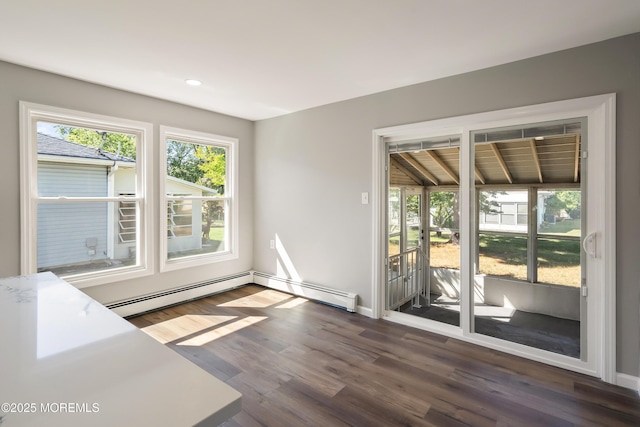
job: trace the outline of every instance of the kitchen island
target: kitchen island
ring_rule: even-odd
[[[216,426],[238,413],[242,407],[240,393],[152,338],[79,290],[51,273],[0,279],[0,427],[38,426]]]

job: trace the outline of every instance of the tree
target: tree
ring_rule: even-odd
[[[442,228],[451,228],[453,225],[453,219],[455,212],[455,205],[456,207],[455,199],[457,192],[444,191],[430,192],[431,220],[434,226],[439,229]],[[441,231],[437,231],[437,236],[441,237]]]
[[[57,131],[62,138],[68,141],[95,148],[103,152],[106,152],[134,159],[136,158],[136,138],[131,135],[89,129],[76,127],[70,127],[60,125],[56,127]]]
[[[204,174],[199,168],[201,161],[196,154],[196,145],[173,140],[167,140],[167,175],[176,178],[195,183],[199,183]]]
[[[495,200],[497,193],[504,194],[508,193],[504,191],[499,192],[497,191],[479,191],[479,208],[480,212],[487,214],[495,214],[500,212],[496,209],[501,205]]]
[[[226,150],[221,147],[199,145],[195,151],[195,155],[200,161],[198,168],[202,174],[199,182],[200,184],[217,190],[219,194],[224,194],[226,179]]]
[[[568,191],[553,191],[551,195],[545,198],[544,202],[545,204],[545,212],[558,216],[561,215],[562,211],[566,212],[572,219],[579,219],[581,210],[581,195],[579,191],[566,190]]]
[[[210,188],[215,190],[219,194],[224,194],[224,190],[226,179],[226,150],[220,147],[205,145],[200,145],[172,140],[167,141],[167,175]]]
[[[433,225],[437,228],[446,228],[459,229],[459,196],[457,191],[441,191],[430,193],[430,204],[432,212],[431,216]],[[496,208],[500,205],[495,201],[496,191],[480,191],[478,194],[480,211],[486,213],[498,213]],[[449,242],[458,243],[459,239],[459,232],[453,232]],[[437,237],[441,236],[441,231],[437,231]]]
[[[224,195],[226,180],[226,149],[214,146],[196,144],[173,140],[168,140],[167,145],[167,175],[210,188],[220,195]],[[205,200],[202,205],[202,215],[203,225],[202,236],[205,240],[209,240],[209,233],[214,221],[220,219],[224,212],[224,202],[217,200]]]

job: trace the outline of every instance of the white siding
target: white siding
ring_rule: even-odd
[[[188,236],[172,237],[168,239],[168,253],[200,249],[202,246],[202,201],[198,200],[193,200],[192,234]],[[192,186],[188,185],[168,179],[165,185],[166,193],[198,196],[202,196],[202,191]]]
[[[41,203],[38,208],[38,268],[58,266],[106,259],[107,243],[107,203],[75,203],[53,204]],[[81,165],[38,163],[38,192],[40,196],[84,196],[103,197],[107,196],[107,172],[105,167]],[[95,253],[91,256],[87,242],[92,239],[96,239]]]
[[[48,163],[38,163],[38,192],[39,196],[48,196],[107,197],[107,168],[102,166]]]

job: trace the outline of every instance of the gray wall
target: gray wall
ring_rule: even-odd
[[[103,303],[115,301],[249,270],[252,266],[253,224],[253,200],[254,126],[253,122],[88,83],[7,63],[0,61],[0,121],[2,154],[0,158],[0,198],[3,208],[0,214],[0,277],[20,274],[20,211],[19,188],[19,120],[18,101],[24,101],[154,123],[154,146],[158,144],[159,124],[239,138],[239,162],[240,256],[237,260],[159,274],[135,280],[83,289],[87,293]],[[156,174],[152,191],[158,191]],[[157,150],[154,155],[156,165],[159,160]]]
[[[269,248],[269,240],[278,235],[301,279],[313,283],[356,292],[360,295],[359,305],[372,307],[372,205],[360,205],[361,193],[372,191],[372,130],[376,128],[499,109],[615,92],[617,96],[617,311],[618,372],[638,376],[639,362],[639,292],[640,201],[640,33],[620,38],[474,72],[363,97],[258,122],[256,128],[254,269],[275,274],[279,254]],[[396,65],[380,63],[390,68]]]

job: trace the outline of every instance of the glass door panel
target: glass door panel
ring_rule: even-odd
[[[460,269],[460,240],[458,207],[459,203],[459,191],[428,191],[429,209],[429,243],[428,247],[429,277],[429,297],[431,303],[427,314],[430,319],[436,321],[453,325],[460,326],[460,306],[461,302]]]
[[[401,142],[388,146],[389,158],[388,175],[389,179],[388,202],[388,245],[389,250],[387,292],[387,310],[397,310],[403,313],[460,327],[460,253],[459,210],[460,136],[443,136],[425,140]]]
[[[581,226],[582,228],[581,191],[574,189],[547,189],[538,192],[538,204],[537,209],[540,214],[540,227],[538,231],[538,281],[542,283],[550,283],[577,288],[581,282],[581,251],[580,244],[582,237]]]
[[[473,312],[473,332],[576,358],[581,358],[581,307],[580,284],[582,275],[580,241],[582,225],[580,175],[580,127],[562,125],[563,132],[571,128],[573,133],[535,135],[533,128],[523,130],[502,130],[492,129],[471,135],[475,142],[476,216],[477,249]],[[537,124],[538,129],[545,129],[544,125]],[[500,138],[501,134],[513,139]]]
[[[422,232],[422,198],[421,191],[413,189],[390,187],[388,195],[388,263],[386,307],[389,310],[405,311],[421,305],[420,296],[424,288],[423,261],[421,240]]]

